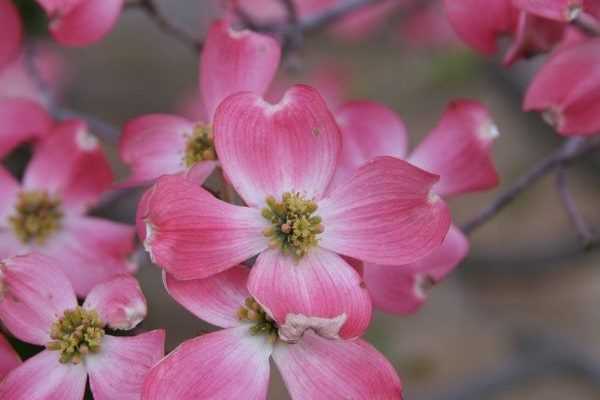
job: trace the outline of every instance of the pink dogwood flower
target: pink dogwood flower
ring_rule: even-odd
[[[0,383],[8,373],[22,364],[21,359],[4,336],[0,334]]]
[[[491,144],[499,133],[485,107],[474,101],[461,100],[450,103],[440,122],[407,157],[407,139],[404,123],[393,111],[379,104],[366,101],[349,102],[339,108],[335,116],[342,130],[344,145],[340,162],[333,184],[342,186],[365,161],[374,157],[386,155],[404,159],[417,166],[440,176],[440,180],[433,186],[433,192],[444,197],[452,197],[466,193],[490,189],[496,186],[499,179],[491,155]],[[468,240],[457,226],[453,225],[441,246],[419,260],[394,267],[370,262],[350,261],[362,275],[373,301],[374,306],[389,313],[402,314],[415,312],[426,300],[425,287],[440,281],[458,265],[468,253],[469,245]]]
[[[278,68],[280,56],[280,46],[273,38],[246,30],[242,31],[235,31],[224,21],[216,21],[211,27],[208,33],[200,64],[200,92],[203,97],[204,120],[195,122],[179,116],[163,114],[151,114],[134,119],[125,126],[119,147],[120,157],[133,171],[127,184],[140,184],[149,183],[163,175],[176,173],[194,168],[197,179],[201,181],[211,173],[217,164],[217,159],[213,143],[212,120],[216,109],[220,102],[231,94],[242,91],[252,91],[261,95],[266,91]]]
[[[231,205],[215,198],[195,183],[181,176],[162,177],[144,196],[139,207],[139,218],[145,222],[144,244],[154,261],[178,279],[199,279],[214,275],[258,254],[249,279],[249,290],[253,297],[283,326],[289,313],[344,321],[338,336],[346,338],[359,336],[370,323],[371,302],[359,275],[339,254],[382,265],[396,265],[416,261],[440,245],[449,228],[450,214],[444,202],[430,191],[439,178],[399,159],[384,157],[371,160],[360,167],[348,182],[332,190],[328,188],[337,166],[342,143],[339,129],[324,101],[315,89],[300,85],[289,89],[278,104],[269,104],[254,93],[245,92],[230,96],[219,106],[214,121],[215,145],[223,170],[248,207]]]
[[[600,73],[598,67],[600,60],[600,39],[595,38],[559,49],[552,55],[536,75],[527,92],[524,102],[524,110],[529,111],[537,111],[542,112],[545,119],[562,135],[591,135],[600,132],[600,120],[598,116],[600,109]]]
[[[0,98],[0,159],[25,142],[38,140],[46,136],[50,131],[54,123],[51,117],[45,109],[40,104],[35,101],[23,98]]]
[[[449,20],[457,33],[466,44],[485,54],[492,54],[498,51],[498,39],[504,36],[512,37],[512,43],[504,59],[504,64],[509,65],[520,59],[534,55],[541,52],[547,52],[560,43],[570,31],[575,29],[567,24],[591,6],[581,0],[550,0],[546,1],[530,0],[494,0],[486,1],[484,7],[480,0],[465,0],[459,1],[445,0],[446,9]]]
[[[60,261],[60,266],[71,281],[78,295],[84,296],[97,284],[117,275],[129,272],[134,266],[127,260],[133,249],[134,228],[131,226],[85,215],[89,207],[95,205],[101,194],[110,187],[113,177],[110,167],[96,138],[89,133],[86,124],[76,119],[58,124],[37,147],[20,183],[4,169],[0,169],[0,258],[37,251],[54,257]]]
[[[22,26],[19,13],[11,0],[0,0],[0,70],[4,69],[3,68],[17,57],[20,51],[22,38]]]
[[[83,304],[79,306],[73,289],[68,279],[62,272],[59,261],[39,254],[31,254],[7,259],[0,263],[0,319],[12,334],[23,341],[47,348],[10,372],[0,384],[0,398],[15,400],[82,400],[88,375],[92,392],[95,400],[136,400],[140,398],[144,378],[151,367],[164,356],[164,331],[158,330],[127,337],[110,335],[107,329],[120,330],[133,330],[146,316],[146,301],[135,278],[127,275],[116,277],[93,288]]]
[[[98,41],[104,37],[113,27],[121,13],[124,1],[122,0],[36,0],[47,14],[49,19],[49,30],[57,42],[63,45],[70,46],[85,46]]]
[[[245,267],[237,266],[206,279],[178,281],[168,274],[164,280],[170,294],[181,304],[196,316],[224,329],[186,341],[155,366],[145,379],[142,400],[240,399],[257,400],[266,399],[270,373],[270,357],[274,361],[284,380],[292,399],[328,400],[333,399],[402,399],[401,383],[394,369],[384,357],[365,341],[358,339],[350,341],[325,339],[315,332],[327,335],[331,328],[328,322],[312,319],[312,330],[305,332],[291,328],[285,331],[277,324],[271,314],[252,298],[246,287],[249,271]],[[298,318],[297,322],[302,325],[306,322]]]

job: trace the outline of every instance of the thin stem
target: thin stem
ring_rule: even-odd
[[[566,212],[571,222],[575,228],[585,248],[588,248],[594,239],[593,235],[583,217],[579,211],[571,193],[568,187],[566,169],[564,165],[560,165],[556,172],[556,184],[558,192]]]
[[[600,36],[600,23],[597,19],[590,15],[584,12],[579,15],[576,19],[572,21],[572,24],[579,28],[587,34],[593,36]]]
[[[520,194],[524,192],[544,177],[555,170],[561,165],[568,164],[594,151],[600,149],[600,137],[587,140],[579,138],[573,138],[566,140],[560,148],[536,164],[528,171],[516,180],[509,188],[502,192],[487,206],[461,228],[465,233],[470,234],[477,229],[492,219],[517,198]]]
[[[167,17],[163,15],[158,6],[154,0],[140,0],[137,2],[128,3],[128,7],[139,8],[145,12],[156,24],[163,32],[173,37],[194,51],[197,52],[201,50],[203,46],[203,42],[192,37],[189,33],[173,24]]]

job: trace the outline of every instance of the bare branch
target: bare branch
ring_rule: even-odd
[[[556,151],[536,164],[527,172],[519,178],[507,189],[502,193],[478,214],[463,226],[462,228],[465,233],[470,234],[493,218],[521,194],[547,175],[556,170],[559,166],[571,163],[578,159],[583,157],[592,152],[600,149],[600,137],[596,137],[592,139],[573,138],[566,140],[562,146]]]
[[[138,0],[140,1],[132,2],[127,4],[128,8],[137,8],[143,10],[156,24],[160,30],[173,37],[186,46],[189,47],[192,51],[197,52],[201,50],[203,46],[203,42],[194,38],[194,37],[184,30],[175,25],[162,13],[154,0]]]
[[[556,172],[556,184],[559,195],[569,218],[571,222],[576,229],[579,237],[585,248],[587,248],[593,243],[594,239],[593,235],[583,217],[580,213],[578,209],[571,193],[568,187],[566,169],[564,165],[560,165]]]
[[[590,15],[586,13],[581,13],[576,19],[572,21],[572,25],[577,27],[589,35],[594,36],[600,36],[600,23],[597,19]]]

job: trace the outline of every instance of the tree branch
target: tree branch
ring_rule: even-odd
[[[566,140],[560,148],[536,164],[527,172],[520,177],[507,189],[501,193],[492,202],[469,221],[463,225],[462,229],[466,234],[470,234],[483,225],[492,219],[501,211],[515,200],[518,196],[536,183],[542,178],[554,171],[559,167],[573,162],[578,159],[583,157],[592,152],[600,149],[600,137],[596,137],[591,139],[573,138]]]
[[[154,0],[138,0],[138,1],[127,3],[127,8],[138,8],[145,12],[155,23],[160,30],[174,38],[195,52],[197,52],[201,50],[203,46],[203,42],[194,38],[194,37],[184,30],[175,25],[162,13]]]
[[[568,187],[566,169],[564,165],[560,165],[556,172],[556,184],[558,192],[567,214],[571,222],[575,228],[581,241],[586,249],[590,247],[594,240],[593,235],[583,217],[580,213],[578,209],[571,193]]]

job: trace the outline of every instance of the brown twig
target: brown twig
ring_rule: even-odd
[[[201,50],[203,46],[203,42],[194,38],[194,37],[184,30],[175,25],[162,13],[154,0],[138,0],[138,1],[127,3],[127,8],[135,8],[143,10],[156,24],[161,31],[173,37],[186,46],[195,52],[197,52]]]
[[[594,242],[594,237],[583,217],[579,211],[571,193],[568,187],[566,169],[564,165],[559,165],[559,166],[556,172],[556,183],[557,191],[560,197],[566,212],[571,222],[577,231],[578,235],[584,246],[584,248],[588,248]]]
[[[536,164],[528,171],[516,180],[509,188],[502,192],[487,206],[468,222],[463,225],[462,229],[466,234],[470,234],[483,225],[492,219],[511,203],[520,195],[536,183],[542,178],[554,171],[560,166],[569,164],[591,153],[600,149],[600,137],[596,137],[592,139],[573,138],[566,140],[560,148]]]

